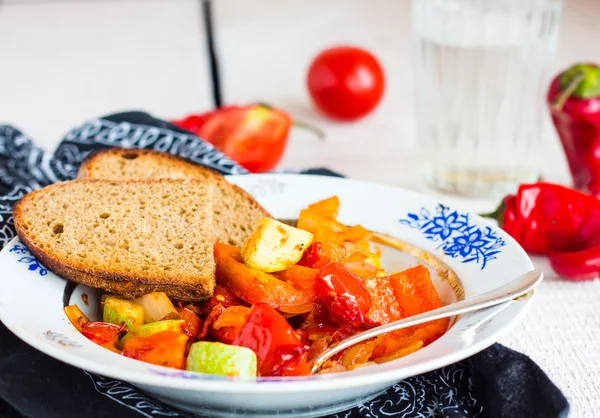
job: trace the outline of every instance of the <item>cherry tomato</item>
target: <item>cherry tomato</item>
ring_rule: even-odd
[[[307,249],[298,263],[299,265],[319,269],[324,267],[331,262],[342,263],[346,257],[346,251],[344,246],[335,243],[325,242],[313,242]]]
[[[338,325],[343,326],[349,324],[359,324],[365,322],[365,315],[371,307],[371,298],[369,293],[361,279],[349,270],[342,266],[336,263],[331,263],[321,269],[316,284],[316,290],[317,294],[324,304],[330,316],[330,319]]]
[[[86,322],[81,324],[82,334],[95,343],[101,345],[113,345],[117,340],[122,327],[110,323],[100,322]]]
[[[288,114],[279,110],[261,105],[252,105],[241,108],[234,107],[219,111],[215,113],[203,123],[197,132],[199,136],[205,139],[233,160],[252,172],[264,172],[273,169],[281,157],[285,149],[292,121]]]
[[[137,337],[129,339],[125,342],[122,354],[125,356],[157,365],[181,369],[185,369],[185,354],[186,344],[188,340],[187,336],[178,332],[170,331],[159,332],[148,337]]]
[[[305,352],[309,349],[302,344],[300,334],[293,329],[281,314],[267,304],[259,303],[252,307],[233,344],[253,349],[257,356],[259,372],[263,376],[284,375],[288,376],[300,373],[308,374]]]
[[[307,79],[308,90],[317,108],[330,117],[342,120],[353,120],[363,117],[374,109],[380,101],[383,95],[385,84],[384,75],[380,65],[375,57],[365,50],[353,47],[342,46],[328,49],[320,53],[312,62],[309,69]]]
[[[218,284],[217,284],[215,288],[213,293],[213,297],[206,302],[202,310],[202,315],[208,315],[216,305],[220,305],[225,308],[232,306],[242,305],[245,303],[224,287]]]
[[[191,340],[195,340],[201,332],[202,328],[202,320],[193,312],[187,308],[180,308],[178,312],[182,320],[184,320],[183,331]]]

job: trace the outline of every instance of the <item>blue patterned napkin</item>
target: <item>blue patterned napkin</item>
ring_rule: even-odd
[[[445,417],[449,418],[500,417],[554,418],[567,416],[569,408],[567,400],[539,367],[528,357],[495,343],[495,345],[466,360],[423,375],[412,377],[396,384],[377,398],[334,416],[339,418],[370,417]],[[55,182],[73,179],[81,163],[92,151],[108,147],[145,148],[169,152],[214,169],[224,174],[247,174],[246,170],[216,150],[212,145],[184,130],[142,112],[127,112],[92,120],[69,132],[52,155],[35,146],[34,142],[20,131],[8,125],[0,125],[0,249],[15,236],[11,208],[17,200],[28,192]],[[105,417],[116,418],[136,416],[192,417],[149,398],[127,383],[103,377],[67,365],[47,356],[22,342],[0,323],[0,417]],[[302,172],[308,174],[339,175],[326,169],[311,169]]]

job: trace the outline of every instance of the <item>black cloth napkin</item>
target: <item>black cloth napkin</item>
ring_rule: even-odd
[[[568,416],[569,405],[564,396],[539,367],[528,357],[503,346],[497,344],[466,360],[429,373],[407,379],[396,384],[378,398],[335,416],[340,418],[369,417],[445,417],[449,418],[500,417],[555,418]],[[247,171],[223,155],[202,139],[169,123],[142,112],[126,112],[92,120],[69,132],[53,154],[45,152],[19,130],[8,125],[0,125],[0,249],[15,236],[12,214],[12,205],[28,191],[56,182],[74,178],[81,163],[91,151],[108,147],[147,148],[173,153],[227,174],[247,174]],[[150,398],[127,383],[80,370],[49,357],[24,343],[0,324],[0,417],[105,417],[116,418],[138,416],[192,417],[188,414],[177,411]],[[308,174],[339,175],[326,169],[311,169],[302,172]]]

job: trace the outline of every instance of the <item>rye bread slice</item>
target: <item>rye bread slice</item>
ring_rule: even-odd
[[[271,216],[252,196],[239,187],[230,183],[219,173],[172,154],[152,150],[114,148],[93,152],[82,164],[78,173],[77,179],[101,179],[118,181],[125,180],[150,180],[166,178],[177,178],[182,179],[197,178],[213,184],[214,194],[213,206],[214,212],[215,232],[217,240],[232,245],[241,246],[262,218]]]
[[[27,194],[14,206],[13,215],[18,235],[34,255],[53,272],[69,280],[129,297],[135,297],[155,291],[162,291],[172,298],[184,300],[203,300],[212,297],[215,284],[214,238],[212,202],[212,186],[203,180],[164,180],[120,182],[98,180],[76,180],[55,184]]]

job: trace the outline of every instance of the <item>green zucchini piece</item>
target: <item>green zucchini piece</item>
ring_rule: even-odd
[[[144,310],[143,306],[137,303],[112,296],[107,296],[104,302],[103,317],[103,321],[106,322],[118,325],[125,324],[130,331],[144,324]]]
[[[186,370],[204,373],[247,378],[256,377],[257,373],[257,358],[255,353],[251,350],[245,347],[229,345],[217,342],[207,342],[201,341],[191,345],[187,361]]]

